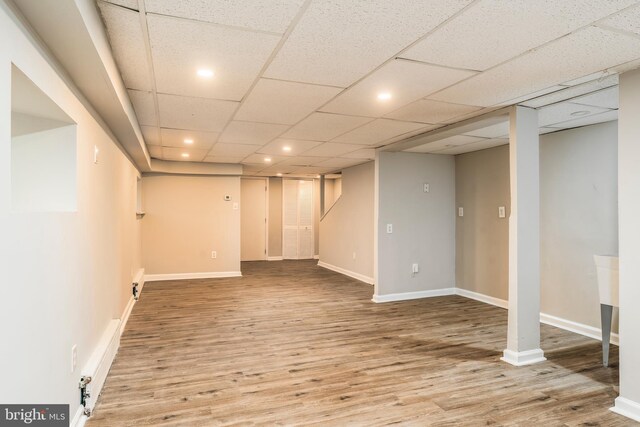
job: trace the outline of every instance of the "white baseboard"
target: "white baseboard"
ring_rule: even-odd
[[[540,349],[529,350],[520,352],[518,352],[506,349],[503,353],[503,357],[501,357],[501,360],[515,366],[522,366],[529,365],[542,362],[547,360],[544,356],[544,352]]]
[[[370,277],[354,272],[347,270],[343,268],[328,264],[322,261],[318,261],[318,266],[328,269],[333,271],[353,278],[359,280],[368,284],[374,284],[374,279]]]
[[[146,282],[157,281],[175,280],[196,279],[223,278],[237,277],[241,277],[242,273],[239,271],[231,271],[227,272],[211,272],[189,273],[163,274],[153,274],[145,275],[144,278]]]
[[[429,290],[412,292],[400,293],[381,295],[374,295],[372,299],[373,302],[380,303],[409,300],[442,296],[447,296],[455,294],[455,288],[443,288],[445,289]]]
[[[145,281],[145,273],[144,275],[145,270],[144,268],[140,268],[134,277],[133,281],[134,283],[138,283],[138,290],[140,293],[143,287],[144,287]]]
[[[113,319],[108,325],[101,337],[94,351],[82,370],[80,375],[93,377],[88,387],[91,395],[84,407],[92,410],[101,392],[108,373],[117,353],[120,343],[120,327],[121,323],[120,319]]]
[[[281,256],[268,256],[267,259],[267,261],[282,261],[283,259],[283,257]]]
[[[319,260],[320,256],[319,258],[319,255],[314,255],[313,259]]]
[[[610,409],[611,411],[636,421],[640,422],[640,404],[629,399],[620,396],[615,399],[615,406]]]
[[[123,334],[130,315],[134,306],[136,302],[132,295],[129,300],[126,306],[121,318],[120,331],[120,337]]]
[[[552,326],[602,341],[602,333],[601,329],[587,325],[575,322],[555,316],[544,313],[540,313],[540,322]],[[459,288],[455,288],[455,294],[506,309],[508,308],[508,301]],[[619,335],[612,332],[610,342],[615,345],[619,345]]]
[[[75,414],[71,420],[69,424],[70,427],[83,427],[85,424],[88,418],[84,413],[84,408],[81,404],[77,410]]]

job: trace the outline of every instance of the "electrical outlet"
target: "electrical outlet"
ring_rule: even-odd
[[[75,372],[75,371],[77,364],[77,345],[73,345],[71,351],[71,373]]]
[[[506,210],[504,206],[500,206],[498,209],[498,212],[499,218],[505,218],[506,216]]]
[[[99,160],[99,153],[100,151],[97,145],[95,146],[94,147],[94,164],[97,164]]]
[[[212,259],[216,259],[217,257],[217,251],[212,251],[211,253],[211,257]]]
[[[234,202],[233,205],[233,210],[237,210],[239,209],[239,205],[238,202]]]
[[[417,263],[413,263],[415,264],[412,264],[412,271],[413,275],[414,275],[419,272],[419,265]]]
[[[386,232],[390,234],[393,233],[393,225],[391,224],[387,224],[386,227]]]
[[[464,215],[463,207],[459,207],[458,210],[458,215],[459,217],[463,217]]]
[[[428,183],[424,183],[424,191],[425,193],[429,193],[430,191],[430,184]]]

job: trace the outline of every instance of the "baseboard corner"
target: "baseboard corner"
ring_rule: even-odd
[[[355,279],[371,285],[374,284],[374,278],[358,273],[321,261],[318,261],[317,265],[323,268],[342,274]]]
[[[506,349],[503,353],[503,356],[500,360],[515,366],[524,366],[538,363],[548,360],[544,356],[543,349],[536,349],[518,352]]]
[[[615,399],[615,406],[609,409],[613,412],[631,419],[635,421],[640,422],[640,404],[624,397],[620,396]]]

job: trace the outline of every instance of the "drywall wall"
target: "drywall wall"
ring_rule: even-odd
[[[453,156],[415,153],[400,153],[380,152],[377,156],[378,215],[377,234],[377,278],[375,299],[386,295],[411,293],[453,288],[455,284],[455,165]],[[412,275],[412,266],[416,262],[419,266],[419,273]],[[430,193],[425,193],[423,189],[425,183],[430,183]],[[392,224],[392,233],[387,233],[387,224]],[[346,180],[343,174],[343,186],[346,187]]]
[[[463,217],[456,216],[456,287],[504,300],[508,299],[508,252],[510,200],[509,173],[509,146],[504,146],[455,156],[456,181],[456,208],[463,207]],[[505,207],[506,218],[499,218],[498,209],[501,205]]]
[[[240,176],[188,176],[166,175],[145,175],[142,180],[143,196],[143,203],[146,214],[142,222],[142,236],[143,262],[146,274],[153,275],[203,273],[240,273]],[[211,255],[212,250],[217,252],[217,256],[214,260]],[[230,201],[224,200],[226,194],[232,197]]]
[[[343,170],[344,190],[342,196],[324,216],[320,223],[320,234],[319,238],[320,250],[319,256],[320,262],[364,277],[362,279],[373,283],[373,259],[374,251],[373,247],[374,221],[374,161]]]
[[[269,178],[269,195],[268,208],[269,212],[268,217],[268,257],[282,257],[282,178]]]
[[[12,41],[0,45],[0,192],[0,269],[3,275],[0,291],[0,361],[0,379],[0,403],[50,403],[69,404],[72,417],[78,413],[79,403],[78,382],[83,368],[97,347],[101,336],[113,319],[121,318],[131,296],[131,283],[141,267],[139,232],[140,224],[135,215],[137,171],[42,54],[40,49],[18,27],[5,6],[0,6],[0,39]],[[11,212],[11,84],[12,62],[77,123],[76,161],[77,191],[77,208],[70,212]],[[76,368],[72,372],[71,349],[76,344],[78,360]],[[94,147],[99,149],[99,162],[94,164]]]
[[[314,230],[314,257],[319,257],[319,246],[320,234],[319,234],[321,214],[320,209],[320,179],[313,179],[313,194]]]

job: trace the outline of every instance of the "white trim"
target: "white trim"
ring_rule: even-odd
[[[515,366],[521,366],[530,365],[548,360],[544,356],[544,352],[540,348],[536,349],[519,352],[514,351],[507,349],[504,350],[501,360]]]
[[[72,427],[83,427],[85,424],[88,418],[84,413],[84,406],[80,405],[77,410],[75,414],[70,422],[69,426]]]
[[[378,303],[401,301],[434,297],[455,295],[455,288],[444,288],[442,289],[430,290],[411,292],[390,294],[382,295],[378,295],[374,294],[372,301]]]
[[[320,259],[320,256],[318,255],[314,255],[313,259],[318,260]]]
[[[81,376],[91,376],[92,380],[88,387],[91,395],[84,407],[93,410],[100,394],[108,373],[119,349],[120,341],[120,329],[121,323],[120,319],[112,319],[100,338],[98,344],[85,365],[81,371]]]
[[[211,272],[189,273],[163,274],[152,274],[144,276],[146,282],[157,281],[175,280],[196,279],[222,278],[237,277],[241,277],[243,274],[239,271],[229,271],[227,272]]]
[[[121,320],[120,333],[120,337],[123,334],[130,315],[134,306],[136,302],[132,295],[129,300],[122,315]]]
[[[508,301],[486,295],[464,289],[455,287],[455,294],[461,296],[478,301],[506,309],[508,308]]]
[[[373,284],[373,278],[351,271],[347,270],[343,268],[328,264],[322,261],[318,261],[317,265],[327,269],[353,278],[359,280],[368,284]]]
[[[640,422],[640,404],[624,397],[620,396],[615,399],[615,406],[610,409],[611,411],[623,416],[627,417],[633,420]]]
[[[601,341],[602,341],[602,330],[598,328],[550,315],[541,312],[540,317],[540,322],[549,325],[595,339]],[[619,335],[615,333],[611,333],[611,344],[619,345]]]
[[[268,256],[267,259],[267,261],[282,261],[283,259],[283,257],[281,256]]]
[[[141,292],[143,287],[144,287],[145,281],[145,273],[144,275],[145,270],[144,268],[140,268],[134,277],[133,281],[134,283],[138,283],[139,287],[138,286],[138,291]]]

